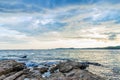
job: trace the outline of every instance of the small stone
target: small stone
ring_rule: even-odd
[[[43,74],[44,73],[48,71],[48,68],[46,67],[43,67],[39,68],[34,68],[34,69],[39,71],[39,72]]]

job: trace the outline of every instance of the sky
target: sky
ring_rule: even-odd
[[[100,47],[115,46],[119,46],[120,44],[120,0],[0,0],[0,49],[41,49],[62,48],[87,48]]]

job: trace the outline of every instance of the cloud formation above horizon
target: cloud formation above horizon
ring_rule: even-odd
[[[0,16],[1,14],[0,21],[0,49],[40,49],[57,48],[62,47],[60,48],[65,48],[72,47],[79,48],[98,47],[115,46],[120,45],[120,13],[120,1],[118,0],[0,0]]]

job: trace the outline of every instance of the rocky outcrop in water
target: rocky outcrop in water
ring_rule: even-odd
[[[13,60],[4,60],[0,61],[0,80],[105,80],[105,79],[97,75],[92,73],[85,69],[90,66],[88,64],[84,64],[79,62],[71,61],[59,62],[58,64],[48,65],[50,66],[46,65],[42,65],[42,67],[35,67],[37,66],[30,68],[26,67],[26,65],[22,63],[19,63]]]
[[[79,62],[69,61],[65,61],[67,62],[60,62],[57,66],[56,64],[56,68],[53,68],[55,69],[51,71],[55,73],[51,74],[50,78],[46,80],[104,80],[106,79],[102,78],[101,77],[91,73],[92,72],[87,71],[86,68],[90,66],[87,64],[82,64]],[[58,69],[60,71],[55,71]]]

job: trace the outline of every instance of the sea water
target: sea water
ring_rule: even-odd
[[[82,62],[93,62],[98,63],[103,65],[102,67],[90,66],[89,70],[94,73],[110,79],[112,78],[112,80],[120,80],[120,50],[116,50],[110,49],[112,50],[108,49],[109,50],[105,49],[100,49],[102,50],[98,49],[99,50],[95,49],[51,49],[47,50],[0,50],[0,60],[12,59],[20,62],[28,62],[39,63],[37,64],[44,62],[54,62],[68,60],[74,60]],[[23,58],[23,56],[26,56],[26,58]]]

